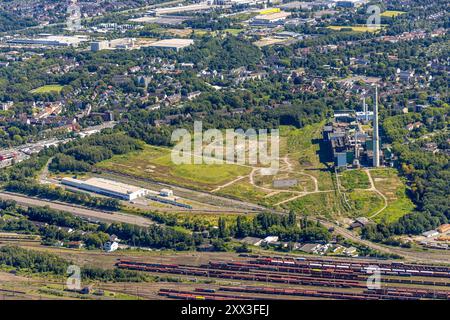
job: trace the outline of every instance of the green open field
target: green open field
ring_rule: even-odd
[[[377,222],[385,221],[388,222],[394,222],[404,215],[411,212],[415,207],[414,203],[411,200],[406,193],[406,188],[405,184],[399,176],[397,170],[390,168],[382,168],[384,169],[369,170],[374,181],[375,187],[387,198],[388,204],[387,208],[373,219]]]
[[[342,187],[347,191],[351,191],[355,189],[366,189],[370,187],[370,184],[369,179],[367,175],[364,171],[358,170],[347,170],[343,172],[339,178]]]
[[[113,156],[115,157],[97,164],[98,168],[110,171],[172,184],[188,187],[199,190],[204,190],[209,191],[238,177],[248,175],[251,169],[246,166],[231,164],[214,164],[210,165],[204,164],[184,164],[176,165],[171,161],[171,149],[162,148],[146,145],[142,151],[133,152],[125,155]]]
[[[318,185],[318,190],[322,191],[329,190],[334,190],[333,177],[325,162],[320,161],[326,158],[323,148],[318,142],[321,137],[321,131],[324,123],[312,124],[300,129],[292,127],[284,126],[280,127],[280,170],[274,175],[261,175],[258,171],[254,173],[253,178],[254,185],[251,184],[248,178],[240,180],[218,191],[217,194],[250,201],[270,207],[274,207],[279,203],[307,192],[315,192],[315,180]],[[273,180],[282,180],[284,179],[293,179],[297,180],[297,185],[289,187],[274,187]],[[300,197],[295,200],[300,206],[307,207],[313,210],[314,202],[308,202],[308,197]],[[289,202],[281,204],[285,209]]]
[[[387,10],[382,13],[381,14],[382,17],[387,17],[391,18],[396,17],[400,15],[407,13],[402,11]]]
[[[226,187],[220,190],[217,194],[227,196],[238,199],[244,199],[250,202],[256,203],[260,203],[266,196],[270,194],[270,191],[265,191],[261,189],[255,187],[249,183],[248,179],[244,179],[236,183]]]
[[[312,178],[300,172],[294,172],[280,171],[275,175],[267,175],[255,174],[254,181],[257,186],[270,189],[281,190],[298,191],[303,192],[314,191],[314,184]],[[273,183],[276,180],[282,180],[285,179],[297,179],[297,185],[288,187],[275,187]]]
[[[233,34],[231,35],[235,35],[235,36],[244,31],[244,29],[236,29],[231,28],[227,29],[224,29],[223,32]]]
[[[327,192],[325,193],[321,193],[309,194],[282,205],[282,207],[289,210],[293,210],[299,214],[305,215],[309,215],[329,219],[333,219],[337,216],[341,216],[343,209],[340,204],[339,199],[334,192]]]
[[[63,86],[59,85],[46,85],[39,87],[31,91],[33,93],[46,93],[55,92],[60,93],[63,88]]]
[[[321,122],[312,125],[308,125],[300,129],[289,127],[280,127],[280,157],[287,156],[294,171],[299,171],[317,178],[319,190],[323,191],[333,189],[334,185],[331,171],[329,169],[331,163],[327,162],[330,158],[327,148],[320,143],[322,136],[322,129],[325,122]]]
[[[354,32],[378,32],[384,27],[382,26],[370,27],[363,25],[359,26],[329,26],[326,28],[336,31],[346,30],[348,29]]]
[[[280,170],[274,175],[261,175],[257,169],[249,179],[252,168],[248,166],[232,164],[186,164],[176,165],[171,161],[171,149],[146,145],[143,150],[113,157],[96,165],[100,169],[115,173],[181,186],[197,190],[213,192],[216,194],[274,208],[278,206],[288,210],[293,209],[299,213],[318,215],[325,218],[336,219],[343,217],[371,216],[384,207],[384,200],[378,193],[370,189],[370,183],[366,172],[359,170],[349,170],[339,173],[342,195],[336,191],[336,184],[327,147],[321,144],[322,129],[324,122],[299,128],[287,127],[280,127]],[[387,208],[373,218],[377,222],[384,220],[392,222],[414,209],[414,205],[405,193],[406,187],[395,169],[381,168],[376,170],[370,170],[375,186],[387,199]],[[279,188],[273,187],[273,180],[297,179],[297,186]]]
[[[370,173],[374,182],[375,187],[386,199],[387,207],[379,213],[378,213],[385,205],[385,201],[380,194],[375,191],[370,189],[370,182],[366,173],[360,170],[348,170],[339,175],[339,179],[344,198],[347,199],[346,215],[354,218],[360,216],[370,217],[375,215],[372,219],[376,222],[386,221],[387,222],[394,222],[404,215],[410,212],[414,209],[414,205],[406,194],[406,186],[395,169],[389,168],[381,168],[377,169],[371,169]]]
[[[384,206],[384,202],[380,195],[372,191],[359,190],[355,190],[347,194],[348,201],[352,209],[349,211],[349,215],[354,218],[364,216],[369,217],[374,214],[378,211]]]

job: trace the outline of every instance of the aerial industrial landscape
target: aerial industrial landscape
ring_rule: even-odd
[[[268,0],[143,0],[109,1],[0,0],[0,299],[11,300],[263,300],[450,300],[450,219],[449,50],[450,1],[390,0]],[[260,306],[252,314],[270,312]]]

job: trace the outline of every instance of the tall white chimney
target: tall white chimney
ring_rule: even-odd
[[[380,165],[380,159],[379,138],[379,133],[378,112],[378,88],[379,87],[375,86],[375,102],[374,106],[373,125],[373,167],[379,167]]]

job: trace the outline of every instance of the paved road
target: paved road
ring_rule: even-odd
[[[0,200],[15,200],[19,205],[40,207],[47,206],[53,209],[70,213],[80,217],[88,218],[105,222],[119,222],[132,224],[140,226],[148,226],[155,223],[148,218],[117,212],[111,213],[85,208],[73,205],[33,198],[21,195],[3,192],[0,192]]]

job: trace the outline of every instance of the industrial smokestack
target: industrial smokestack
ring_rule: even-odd
[[[380,165],[380,159],[379,138],[379,133],[378,112],[378,88],[379,87],[375,86],[375,102],[374,106],[373,125],[373,167],[379,167]]]
[[[364,121],[366,121],[367,123],[368,119],[368,108],[367,108],[365,96],[363,98],[363,107],[364,117]]]

